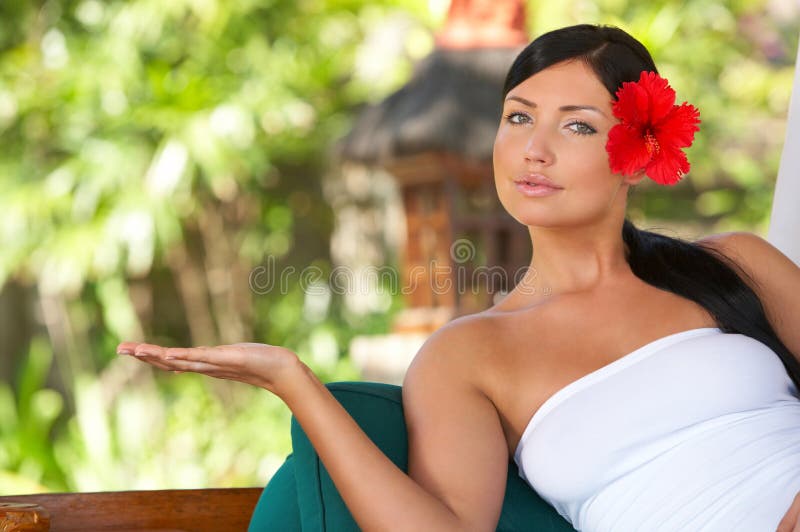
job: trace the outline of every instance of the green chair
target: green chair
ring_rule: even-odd
[[[291,429],[293,452],[264,489],[252,516],[249,527],[250,532],[276,531],[355,532],[359,529],[308,439],[297,422],[293,418]],[[402,407],[401,387],[387,384],[364,382],[341,382],[328,384],[328,388],[377,446],[401,469],[407,470],[407,436]],[[519,477],[516,463],[510,461],[505,497],[497,531],[533,531],[550,532],[573,531],[573,527],[542,499]]]

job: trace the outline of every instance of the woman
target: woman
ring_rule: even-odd
[[[503,115],[494,146],[495,181],[500,201],[513,217],[529,227],[534,251],[528,275],[504,300],[486,311],[455,320],[436,332],[419,351],[404,380],[403,402],[409,437],[409,473],[402,472],[381,453],[296,355],[285,348],[253,343],[193,349],[124,342],[117,349],[165,370],[197,372],[256,385],[275,393],[288,405],[310,439],[359,526],[368,530],[495,530],[502,502],[509,455],[514,457],[524,478],[579,530],[798,530],[800,479],[800,403],[797,392],[800,346],[800,269],[767,242],[749,233],[717,235],[692,244],[638,230],[624,218],[629,189],[648,176],[669,185],[689,169],[680,147],[688,146],[697,127],[697,110],[687,105],[675,106],[645,47],[620,29],[583,25],[556,30],[538,38],[518,56],[506,80]]]

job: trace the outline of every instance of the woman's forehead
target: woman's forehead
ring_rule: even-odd
[[[542,105],[554,103],[560,105],[578,105],[582,104],[611,106],[611,97],[608,91],[591,68],[583,62],[574,60],[551,66],[535,74],[513,88],[507,94],[506,99],[515,96]]]

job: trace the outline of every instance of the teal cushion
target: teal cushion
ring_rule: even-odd
[[[279,481],[286,483],[286,491],[296,490],[300,525],[303,531],[355,532],[359,529],[312,446],[299,424],[292,418],[292,432],[293,453],[290,458],[294,469],[294,485],[288,486],[290,476],[284,475]],[[359,382],[328,383],[328,388],[376,445],[402,470],[407,471],[407,436],[402,407],[401,387],[381,383]],[[519,476],[516,463],[509,461],[506,492],[497,531],[542,531],[549,532],[574,531],[573,527],[531,489]],[[286,505],[283,495],[272,500],[266,493],[269,489],[274,493],[278,488],[273,477],[259,501],[249,530],[278,530],[268,521],[255,522],[256,516],[261,516],[259,509],[262,505]],[[292,531],[301,529],[284,527],[280,530]]]
[[[301,524],[295,478],[294,461],[293,455],[290,454],[284,463],[272,477],[262,493],[252,515],[248,530],[250,532],[292,532],[301,530]]]
[[[328,384],[328,388],[374,443],[402,470],[407,470],[407,440],[399,387],[380,383],[341,382]],[[297,421],[293,417],[291,428],[294,455],[300,458],[295,465],[300,512],[303,530],[346,532],[359,530],[313,447]]]

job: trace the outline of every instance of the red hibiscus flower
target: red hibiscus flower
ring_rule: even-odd
[[[612,172],[630,175],[644,169],[647,176],[660,184],[672,185],[678,182],[691,168],[683,149],[691,145],[700,122],[698,109],[686,102],[675,106],[675,92],[664,78],[653,72],[642,72],[638,82],[625,82],[616,94],[617,99],[613,106],[613,114],[621,121],[609,130],[606,148],[609,154],[609,163]]]

